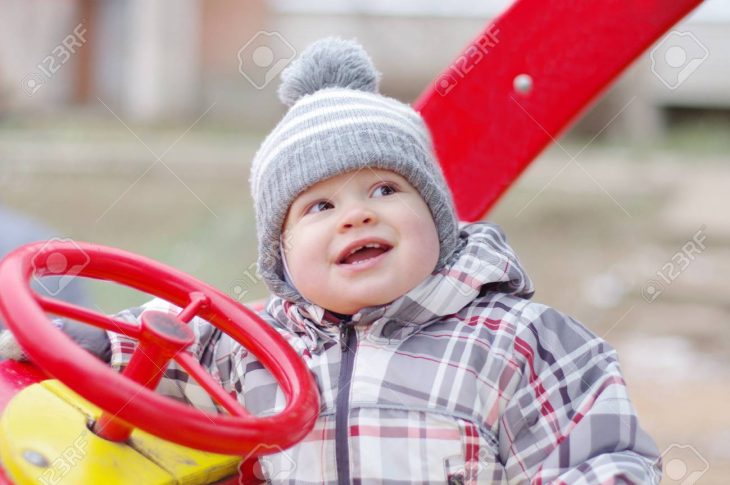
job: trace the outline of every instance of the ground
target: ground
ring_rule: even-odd
[[[487,218],[501,224],[537,287],[535,298],[573,316],[617,348],[628,386],[642,422],[665,453],[665,483],[725,484],[730,468],[730,415],[726,413],[730,378],[730,336],[727,274],[730,270],[729,166],[726,155],[730,147],[725,130],[717,134],[686,131],[657,146],[624,147],[620,140],[595,142],[582,151],[588,140],[572,138],[555,145],[536,161]],[[114,120],[49,121],[30,126],[21,122],[0,122],[0,201],[55,226],[60,234],[74,239],[112,245],[149,256],[193,275],[246,302],[266,296],[264,287],[255,277],[255,237],[253,215],[247,184],[249,163],[263,134],[240,134],[234,127],[200,124],[185,134],[186,127],[130,127],[135,134]],[[144,300],[144,296],[103,284],[91,286],[100,310],[110,313]]]

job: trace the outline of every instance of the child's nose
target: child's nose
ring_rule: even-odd
[[[348,211],[342,218],[340,222],[340,230],[346,230],[365,225],[370,225],[376,222],[377,218],[376,214],[372,211],[363,207],[356,207]]]

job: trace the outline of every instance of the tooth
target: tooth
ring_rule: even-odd
[[[348,257],[358,251],[364,248],[383,248],[382,244],[376,243],[368,243],[368,244],[354,248],[348,253],[346,257]]]

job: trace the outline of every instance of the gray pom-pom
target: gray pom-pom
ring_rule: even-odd
[[[279,98],[286,105],[290,107],[302,97],[328,87],[340,87],[378,93],[380,74],[375,68],[370,58],[361,45],[353,40],[345,40],[334,37],[329,37],[314,42],[301,53],[300,57],[287,67],[281,74],[282,81],[278,91]]]

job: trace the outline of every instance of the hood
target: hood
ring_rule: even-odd
[[[364,308],[351,316],[337,315],[311,303],[296,303],[273,296],[266,305],[266,312],[280,325],[300,335],[312,351],[323,341],[337,339],[340,324],[374,324],[370,331],[389,339],[402,339],[429,324],[459,311],[473,301],[481,293],[491,291],[515,295],[524,298],[530,298],[534,292],[533,285],[512,249],[507,243],[504,233],[498,225],[487,222],[460,224],[459,239],[456,249],[444,266],[427,277],[421,283],[399,298],[387,304]]]

